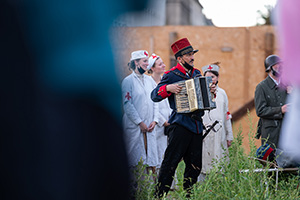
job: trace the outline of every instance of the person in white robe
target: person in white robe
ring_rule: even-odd
[[[204,181],[205,177],[213,167],[215,161],[222,159],[228,152],[228,147],[230,147],[233,139],[233,135],[231,121],[231,115],[228,109],[228,98],[226,93],[223,89],[218,86],[219,72],[219,63],[215,63],[210,65],[205,66],[202,68],[204,76],[211,76],[213,83],[217,85],[216,90],[216,94],[215,98],[216,104],[216,109],[205,111],[203,118],[203,123],[207,128],[215,122],[217,119],[219,122],[204,139],[203,142],[202,165],[202,169],[201,173],[198,178],[198,181]]]
[[[159,112],[158,123],[156,127],[155,126],[156,136],[157,146],[158,160],[158,164],[156,167],[156,172],[158,173],[160,167],[163,160],[164,154],[167,147],[168,141],[167,135],[165,135],[165,128],[170,125],[168,122],[169,117],[172,111],[169,105],[168,99],[165,99],[160,102],[154,104],[158,104]],[[165,71],[166,66],[163,61],[161,57],[153,53],[149,58],[149,62],[148,71],[152,78],[155,83],[155,87],[153,89],[157,86],[157,84],[161,81],[162,75]]]
[[[136,167],[141,159],[146,166],[147,164],[147,172],[150,169],[155,170],[155,168],[158,164],[158,158],[156,140],[156,134],[155,127],[158,121],[158,105],[153,102],[150,97],[150,93],[155,86],[155,83],[150,76],[145,75],[144,73],[147,69],[148,63],[148,52],[144,50],[141,50],[132,52],[129,64],[133,72],[122,80],[122,93],[124,113],[123,120],[123,126],[125,135],[124,139],[126,144],[129,162],[129,167]]]

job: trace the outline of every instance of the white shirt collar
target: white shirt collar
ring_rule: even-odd
[[[269,75],[270,78],[274,81],[277,86],[280,84],[280,79],[278,83],[274,78],[273,78]]]

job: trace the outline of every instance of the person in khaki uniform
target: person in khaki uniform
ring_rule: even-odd
[[[277,148],[280,135],[280,130],[282,125],[282,121],[285,113],[287,112],[288,106],[286,103],[287,92],[286,88],[280,82],[281,61],[279,57],[275,55],[269,55],[265,60],[265,65],[266,71],[268,75],[265,80],[261,81],[257,86],[255,92],[255,99],[254,97],[256,113],[259,118],[258,128],[258,132],[257,139],[261,136],[261,140],[262,144],[266,143],[270,144],[273,149]]]

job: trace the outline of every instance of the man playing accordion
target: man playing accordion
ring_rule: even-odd
[[[160,171],[158,179],[158,184],[156,190],[156,196],[161,197],[169,191],[178,163],[183,159],[185,163],[184,181],[183,186],[186,191],[189,192],[193,184],[197,183],[197,178],[200,173],[202,166],[202,136],[203,126],[201,118],[205,112],[201,110],[186,114],[176,112],[175,97],[173,97],[181,91],[182,87],[175,83],[184,80],[193,78],[197,76],[201,76],[201,72],[197,69],[194,68],[194,53],[198,52],[198,50],[194,50],[187,38],[182,38],[171,45],[172,50],[178,63],[163,75],[162,80],[152,92],[151,97],[154,102],[158,102],[166,98],[168,98],[170,106],[172,109],[172,113],[169,120],[170,126],[168,130],[169,142]],[[213,84],[209,90],[214,93],[215,91],[215,87]]]

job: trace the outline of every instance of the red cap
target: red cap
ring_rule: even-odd
[[[194,50],[187,38],[183,38],[175,42],[171,45],[172,50],[175,56],[176,57],[181,56],[188,53],[193,52],[195,53],[199,50]]]

